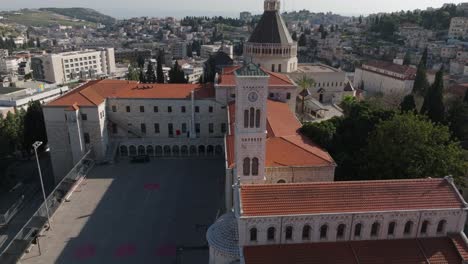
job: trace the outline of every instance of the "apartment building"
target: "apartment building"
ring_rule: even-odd
[[[69,52],[50,54],[38,56],[32,58],[31,66],[33,70],[33,75],[36,80],[38,80],[61,84],[84,79],[94,79],[111,75],[116,71],[114,49],[112,48],[105,48],[98,50],[89,50]]]

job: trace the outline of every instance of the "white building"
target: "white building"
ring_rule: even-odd
[[[416,68],[380,61],[374,61],[363,64],[361,67],[356,67],[354,78],[354,87],[360,88],[372,94],[380,93],[386,95],[394,94],[399,95],[404,95],[410,93],[412,91],[416,74]]]
[[[264,12],[259,22],[253,32],[249,40],[244,44],[244,56],[247,61],[252,62],[274,72],[293,72],[297,70],[298,63],[297,54],[297,43],[293,41],[285,24],[279,12],[280,10],[280,0],[264,0]]]
[[[315,80],[313,86],[308,88],[311,96],[321,103],[325,103],[330,104],[330,103],[339,104],[345,96],[355,96],[355,92],[354,87],[348,85],[350,82],[347,77],[345,72],[327,65],[321,64],[299,64],[297,72],[287,74],[290,78],[297,82],[304,76],[313,80]],[[299,91],[303,88],[298,87]]]
[[[95,79],[102,76],[110,76],[116,71],[114,52],[114,48],[106,48],[99,50],[89,50],[72,52],[68,52],[53,54],[49,54],[32,58],[33,77],[38,80],[61,84],[82,79]]]
[[[460,38],[458,37],[464,38],[468,36],[468,18],[466,17],[455,17],[451,19],[451,21],[448,35],[449,35],[450,38]]]
[[[20,88],[9,88],[8,93],[2,93],[2,88],[0,88],[0,107],[8,108],[12,108],[16,110],[22,109],[27,110],[28,104],[32,101],[38,101],[42,104],[47,103],[55,99],[68,91],[69,89],[67,86],[59,87],[56,86],[38,82],[26,82],[22,83],[15,83]]]
[[[8,74],[11,73],[16,73],[18,72],[19,64],[22,60],[21,58],[11,57],[2,57],[4,58],[0,58],[0,73]]]

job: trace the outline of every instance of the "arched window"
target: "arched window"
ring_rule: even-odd
[[[163,150],[162,146],[156,146],[155,149],[155,155],[158,156],[162,156]]]
[[[128,156],[128,150],[127,146],[120,146],[120,153],[122,157],[124,157]]]
[[[171,147],[167,145],[165,145],[164,148],[164,156],[170,156],[171,154]]]
[[[280,180],[276,183],[281,184],[285,184],[286,182],[287,181],[280,179],[282,180]]]
[[[250,174],[250,158],[245,158],[243,162],[243,172],[244,176],[249,176]]]
[[[260,122],[261,120],[260,121],[261,113],[261,112],[258,108],[256,111],[256,128],[259,128],[260,126]]]
[[[244,113],[244,128],[248,128],[249,122],[249,110],[245,110]]]
[[[139,145],[138,148],[138,155],[145,155],[145,147],[141,145]]]
[[[328,226],[326,225],[322,225],[320,229],[320,239],[325,239],[327,238]]]
[[[420,233],[423,234],[427,234],[428,224],[429,226],[429,221],[425,220],[424,222],[423,220],[423,224],[422,222]]]
[[[269,229],[268,227],[267,234],[267,239],[268,241],[272,241],[275,240],[275,229],[274,227],[270,227]]]
[[[179,156],[180,152],[180,150],[179,146],[175,145],[174,147],[173,145],[172,152],[173,156]]]
[[[440,234],[444,232],[445,231],[446,223],[447,223],[446,220],[441,220],[438,224],[437,229],[437,233]]]
[[[360,223],[359,223],[355,225],[354,236],[356,237],[360,237],[361,235],[362,224]]]
[[[372,225],[371,230],[371,237],[375,237],[379,235],[378,234],[380,228],[380,224],[378,222],[374,222]]]
[[[411,234],[413,225],[413,222],[412,221],[408,221],[405,225],[404,230],[404,234],[406,235]]]
[[[181,152],[182,156],[188,156],[188,146],[184,145],[181,147]]]
[[[218,156],[222,156],[223,154],[223,147],[220,145],[216,145],[215,150],[215,155]]]
[[[391,222],[388,227],[388,235],[394,235],[395,230],[396,222]]]
[[[254,120],[255,116],[255,112],[254,108],[250,108],[250,118],[249,116],[250,122],[250,128],[254,128],[254,124],[255,118]]]
[[[137,151],[136,153],[136,147],[132,145],[132,146],[129,147],[129,150],[130,156],[136,156]]]
[[[258,158],[253,158],[252,161],[252,175],[254,176],[258,176],[259,174],[259,162]]]
[[[250,231],[250,241],[257,241],[257,229],[255,228],[251,228]]]
[[[201,156],[205,156],[205,147],[204,145],[200,145],[198,148],[198,155]]]
[[[302,239],[305,240],[310,240],[311,231],[311,227],[309,225],[305,225],[303,228],[302,233]]]
[[[287,226],[286,228],[285,235],[285,239],[288,240],[292,240],[293,232],[293,227],[291,226]]]
[[[345,224],[340,224],[337,229],[337,239],[339,239],[344,238],[345,228],[346,228]]]
[[[212,156],[214,155],[214,146],[210,145],[208,145],[207,150],[207,155]]]
[[[154,156],[154,147],[152,145],[148,145],[146,148],[146,153],[150,156]]]
[[[197,154],[197,150],[196,146],[192,145],[189,147],[189,151],[191,156],[195,156]]]

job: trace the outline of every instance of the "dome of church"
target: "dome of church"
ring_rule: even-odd
[[[239,250],[238,235],[238,231],[237,220],[234,213],[230,212],[223,215],[208,229],[207,235],[207,239],[210,247],[226,255],[228,255],[234,258],[239,258],[240,255]]]

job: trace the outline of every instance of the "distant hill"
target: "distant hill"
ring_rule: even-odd
[[[38,10],[52,12],[58,14],[76,19],[83,20],[95,23],[100,23],[106,25],[114,24],[116,21],[116,19],[110,16],[101,13],[95,10],[87,8],[41,8]]]
[[[15,11],[1,11],[0,14],[3,18],[2,23],[7,24],[13,23],[20,24],[26,26],[48,26],[53,25],[76,26],[90,26],[92,27],[96,25],[96,23],[83,20],[73,19],[73,18],[56,13],[45,10],[31,9],[23,9]]]

